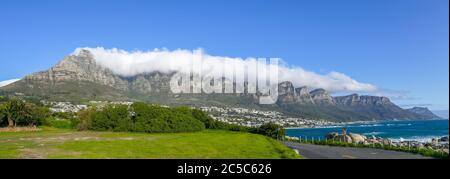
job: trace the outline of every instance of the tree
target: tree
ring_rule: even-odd
[[[72,119],[72,124],[76,129],[81,130],[87,130],[90,128],[92,121],[91,119],[93,115],[93,113],[95,113],[97,109],[94,107],[91,108],[82,110],[77,113],[77,117],[73,120]]]
[[[4,104],[0,104],[0,126],[1,126],[5,117],[4,111],[5,105]]]
[[[7,117],[6,118],[8,122],[8,127],[13,127],[17,126],[17,124],[21,122],[27,123],[30,121],[26,121],[31,118],[32,118],[32,105],[25,102],[21,100],[15,99],[11,99],[3,105],[2,110],[3,115]]]
[[[3,96],[0,95],[0,104],[2,102],[6,102],[7,100],[7,98]]]
[[[44,121],[50,117],[51,117],[51,113],[48,107],[42,107],[31,104],[28,104],[30,109],[31,109],[31,113],[30,118],[26,118],[26,119],[24,122],[29,125],[42,125],[46,122]]]

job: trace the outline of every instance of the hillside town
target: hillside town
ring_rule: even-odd
[[[253,109],[239,108],[224,108],[212,106],[208,107],[204,107],[200,107],[201,110],[207,112],[214,118],[220,121],[235,124],[251,127],[256,127],[269,122],[275,123],[281,125],[285,127],[301,127],[310,128],[322,126],[334,124],[332,122],[321,120],[314,120],[299,118],[288,117],[279,112],[275,111],[265,111]]]
[[[199,109],[210,114],[210,116],[217,120],[228,123],[241,125],[251,127],[257,127],[263,124],[271,122],[281,125],[285,127],[305,127],[310,128],[328,125],[332,125],[333,123],[327,121],[321,120],[314,120],[299,118],[288,117],[279,112],[275,111],[267,111],[252,109],[234,107],[236,108],[224,108],[212,106],[208,107],[204,106],[203,107],[199,107]],[[90,101],[85,104],[74,104],[70,102],[55,102],[41,101],[44,105],[49,106],[49,109],[53,112],[72,112],[74,113],[92,106],[100,107],[111,104],[112,105],[132,105],[134,102],[123,101],[119,102],[97,101]]]
[[[102,107],[109,104],[114,105],[128,105],[128,106],[133,104],[133,102],[118,102],[98,101],[90,101],[86,104],[74,104],[70,102],[51,102],[43,100],[39,101],[44,105],[49,106],[50,111],[55,112],[60,112],[64,113],[68,112],[75,113],[80,111],[81,110],[86,109],[90,106]]]

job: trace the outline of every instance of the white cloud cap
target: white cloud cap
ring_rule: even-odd
[[[102,47],[96,48],[80,48],[76,49],[73,55],[79,54],[83,49],[91,52],[99,65],[109,69],[115,73],[122,76],[132,76],[143,73],[149,73],[158,71],[166,73],[169,72],[185,72],[191,64],[191,59],[197,59],[200,54],[202,58],[202,70],[215,73],[221,73],[225,62],[231,61],[238,65],[249,65],[259,61],[255,58],[246,58],[248,59],[208,55],[202,49],[192,50],[179,49],[171,51],[166,49],[156,49],[149,51],[133,51],[131,52],[114,48],[112,49],[106,49]],[[307,86],[311,88],[322,88],[331,92],[349,92],[370,93],[377,92],[378,88],[375,85],[359,82],[342,73],[336,72],[331,72],[324,75],[305,70],[299,67],[292,67],[285,65],[279,65],[279,81],[290,81],[296,86]],[[243,73],[236,72],[238,75]]]
[[[13,83],[20,80],[21,79],[12,79],[10,80],[0,81],[0,87],[3,87]]]

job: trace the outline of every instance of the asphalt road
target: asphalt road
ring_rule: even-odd
[[[308,159],[430,159],[430,157],[426,157],[410,153],[401,152],[385,150],[380,149],[364,148],[339,147],[320,145],[302,144],[298,143],[286,142],[282,142],[287,146],[298,151],[300,155]]]

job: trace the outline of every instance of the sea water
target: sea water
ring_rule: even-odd
[[[409,121],[396,121],[374,122],[355,123],[347,124],[342,124],[330,126],[326,126],[315,128],[294,128],[286,129],[286,135],[293,137],[299,137],[318,140],[319,139],[324,139],[326,134],[333,132],[341,133],[343,128],[347,128],[347,133],[353,133],[362,134],[366,136],[373,136],[387,138],[396,141],[415,141],[426,142],[430,141],[434,138],[444,137],[449,135],[449,120],[417,120],[413,121],[407,120]]]

